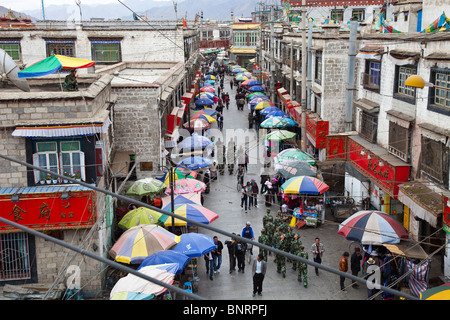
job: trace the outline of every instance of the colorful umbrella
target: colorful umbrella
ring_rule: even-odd
[[[248,90],[251,92],[264,92],[265,90],[262,86],[258,86],[254,85],[256,86],[251,86]]]
[[[261,102],[270,102],[270,98],[269,98],[265,96],[261,96],[257,95],[259,96],[255,96],[249,99],[249,102],[252,106],[254,109],[254,106]]]
[[[118,281],[110,292],[110,300],[149,300],[158,295],[164,292],[167,288],[132,274],[128,274],[128,275],[118,280]],[[174,274],[163,269],[146,267],[139,270],[139,272],[147,276],[168,284],[172,284],[174,280]]]
[[[190,156],[192,157],[185,158],[181,160],[178,164],[180,166],[186,166],[188,169],[193,170],[198,170],[207,168],[211,166],[212,164],[212,160],[203,157],[197,156]]]
[[[183,172],[187,170],[186,169],[181,167],[178,167],[173,169],[174,175],[174,181],[175,181],[179,179],[183,179],[187,178],[190,179],[194,179],[197,177],[198,173],[194,171],[190,171],[189,173]],[[163,182],[164,182],[165,186],[168,186],[170,183],[170,176],[169,172],[165,172],[164,176],[160,178],[156,178],[159,180]]]
[[[201,150],[208,147],[213,145],[213,142],[208,138],[195,133],[189,137],[186,138],[177,145],[178,148],[180,148],[192,150]],[[205,115],[200,115],[198,119],[202,119],[202,117],[210,117]]]
[[[265,115],[270,113],[273,112],[281,111],[278,107],[274,106],[269,106],[271,107],[267,107],[261,110],[260,113],[261,114]],[[266,100],[261,99],[263,100],[261,102]],[[258,99],[253,99],[256,100]]]
[[[201,195],[198,193],[191,193],[189,194],[181,194],[183,195],[175,194],[174,197],[174,205],[183,204],[196,204],[201,205]],[[162,198],[163,206],[162,205],[163,210],[170,211],[171,211],[171,196],[167,196]]]
[[[174,214],[181,216],[199,223],[208,224],[217,219],[218,215],[212,211],[200,205],[194,204],[182,204],[174,206]],[[162,223],[167,227],[172,225],[172,217],[168,215],[163,215],[158,219]],[[180,219],[175,219],[175,225],[191,225],[185,221]]]
[[[243,68],[235,68],[231,71],[234,73],[242,73],[247,71],[247,69]]]
[[[273,117],[289,118],[289,115],[284,112],[280,110],[276,111],[273,111],[266,114],[265,115],[266,118]]]
[[[181,274],[181,273],[191,258],[181,253],[170,250],[163,250],[165,251],[160,251],[153,254],[145,258],[137,270],[141,270],[152,266],[164,264],[171,263],[177,264],[176,274]]]
[[[218,113],[216,112],[218,111],[216,111],[212,109],[201,109],[203,110],[198,110],[194,112],[191,116],[191,119],[195,116],[202,114],[205,114],[212,117],[213,116]]]
[[[164,214],[145,207],[139,207],[139,208],[132,210],[125,214],[118,224],[119,227],[126,230],[139,225],[153,224],[157,224],[159,222],[159,218]],[[165,189],[165,184],[164,187]]]
[[[200,90],[200,92],[211,92],[215,93],[215,89],[213,87],[205,86],[204,88],[203,86]]]
[[[262,83],[256,80],[250,79],[250,80],[246,85],[250,87],[253,86],[261,86],[262,84]]]
[[[291,161],[305,161],[312,165],[315,165],[316,163],[315,159],[310,155],[296,148],[291,148],[281,151],[274,159],[274,163],[283,163],[283,164],[287,163]]]
[[[195,101],[196,100],[203,98],[207,98],[213,100],[215,99],[213,98],[217,98],[216,94],[212,92],[208,92],[209,91],[205,92],[202,92],[195,97]]]
[[[214,84],[217,82],[214,80],[206,80],[205,83],[210,84]]]
[[[146,195],[159,193],[160,191],[164,190],[166,186],[165,186],[163,182],[154,178],[147,178],[135,181],[132,185],[126,192],[127,195],[142,196]]]
[[[294,138],[296,135],[296,133],[285,130],[277,130],[270,133],[266,136],[266,139],[270,141],[280,141]]]
[[[192,116],[191,115],[191,120],[194,119],[203,119],[211,123],[216,121],[216,119],[209,115],[205,113],[197,113]]]
[[[353,241],[357,241],[363,244],[367,244],[380,245],[384,243],[387,244],[399,244],[401,239],[408,239],[408,234],[404,227],[396,220],[392,217],[382,212],[373,210],[368,210],[366,211],[360,211],[354,214],[341,223],[338,230],[338,234],[342,235],[348,240]]]
[[[249,79],[250,78],[244,75],[237,75],[235,78],[236,81],[244,81]]]
[[[293,177],[289,179],[284,183],[282,184],[281,188],[285,194],[307,194],[316,195],[321,194],[329,189],[328,185],[316,178],[307,176],[296,176],[298,177]]]
[[[317,169],[313,166],[306,162],[300,161],[294,161],[287,164],[275,164],[274,167],[277,172],[282,175],[285,179],[289,179],[296,176],[305,176],[316,177],[317,173]]]
[[[275,117],[269,117],[259,125],[263,128],[281,128],[297,126],[296,122],[289,118]]]
[[[179,179],[174,182],[174,193],[177,194],[183,194],[199,192],[204,191],[206,188],[206,184],[196,179]],[[170,185],[168,188],[167,186],[165,193],[170,195],[171,194],[171,190]]]
[[[187,233],[180,236],[180,240],[176,246],[171,250],[173,251],[181,253],[191,258],[197,257],[201,257],[205,254],[215,250],[216,246],[213,238],[209,236],[199,233]]]
[[[204,106],[210,106],[214,104],[214,100],[213,100],[209,98],[201,98],[195,101],[195,105],[199,107]]]
[[[420,299],[423,300],[450,300],[450,283],[447,283],[440,286],[434,287],[425,291],[420,295]]]
[[[157,225],[151,224],[146,225],[139,225],[131,228],[124,232],[110,250],[109,253],[113,259],[119,262],[130,264],[139,264],[148,256],[158,251],[170,249],[176,245],[177,236],[176,235]]]
[[[208,80],[216,80],[216,77],[212,75],[206,75],[204,78]]]
[[[268,98],[265,93],[261,92],[254,92],[248,95],[248,99],[252,99],[255,96],[259,96]]]
[[[72,69],[87,68],[92,67],[95,63],[95,61],[83,59],[68,57],[60,55],[53,55],[49,57],[38,62],[17,73],[19,78],[27,78],[44,76],[50,74],[54,73],[62,69]]]
[[[275,106],[272,102],[268,101],[263,101],[256,104],[254,109],[257,110],[261,110],[268,107],[273,107]]]
[[[193,119],[183,124],[183,126],[185,129],[196,130],[203,130],[211,128],[211,126],[209,122],[207,120],[197,118],[199,119]]]

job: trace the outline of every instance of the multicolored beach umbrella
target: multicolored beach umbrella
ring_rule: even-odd
[[[174,214],[178,215],[185,218],[195,221],[199,223],[208,224],[215,220],[219,217],[216,213],[200,205],[194,204],[182,204],[174,206]],[[172,225],[172,217],[168,215],[162,215],[158,220],[167,227]],[[180,226],[185,225],[192,225],[183,220],[175,218],[175,226],[180,225]]]
[[[408,239],[408,234],[404,227],[396,220],[392,217],[382,212],[373,210],[368,210],[366,211],[361,211],[357,212],[340,224],[338,234],[342,235],[348,240],[353,241],[357,241],[363,244],[371,244],[375,245],[388,244],[399,244],[401,239]]]
[[[157,211],[144,207],[139,207],[139,208],[132,210],[125,214],[118,224],[119,227],[126,230],[139,225],[153,224],[157,224],[159,221],[159,219],[163,214]],[[164,187],[165,189],[165,184]]]
[[[328,185],[316,178],[307,176],[299,176],[288,179],[285,183],[282,184],[281,188],[285,194],[302,194],[317,195],[321,194],[329,189]]]
[[[52,74],[62,69],[71,69],[88,68],[94,66],[95,61],[64,56],[60,55],[53,55],[49,57],[38,62],[19,72],[18,75],[19,78],[28,78],[44,76],[50,74]]]
[[[176,245],[178,239],[176,235],[157,225],[151,224],[139,225],[124,232],[110,250],[109,253],[115,261],[130,264],[139,264],[148,256],[158,251],[170,249]]]
[[[145,268],[164,264],[173,263],[178,265],[175,274],[180,274],[188,263],[190,259],[189,257],[181,253],[170,250],[163,250],[165,251],[160,251],[153,254],[144,259],[144,260],[141,264],[137,270],[139,271]]]

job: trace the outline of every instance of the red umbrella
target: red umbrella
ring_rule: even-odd
[[[215,93],[215,89],[212,87],[202,87],[200,90],[200,92],[211,92]]]
[[[209,129],[211,126],[209,122],[207,120],[199,118],[195,118],[197,119],[193,119],[183,125],[185,127],[183,128],[194,130],[202,130]]]

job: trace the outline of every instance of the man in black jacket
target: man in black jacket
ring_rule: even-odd
[[[229,256],[229,263],[230,267],[229,269],[229,273],[232,273],[232,271],[235,271],[236,263],[236,241],[233,237],[231,240],[226,240],[225,243],[227,245]],[[235,235],[235,233],[232,234]]]
[[[350,265],[351,271],[353,276],[358,276],[359,271],[361,271],[361,264],[362,256],[360,252],[360,248],[357,247],[351,257],[350,261]],[[353,282],[352,285],[353,288],[356,288],[360,286],[356,283],[358,282]]]
[[[247,244],[245,242],[241,242],[239,238],[236,241],[236,253],[238,269],[238,272],[240,272],[244,273],[245,265],[245,253],[247,248]]]
[[[223,245],[221,241],[219,241],[217,236],[214,236],[213,238],[216,245],[216,249],[212,251],[212,253],[214,264],[214,273],[219,272],[221,271],[219,270],[222,262],[222,255]]]

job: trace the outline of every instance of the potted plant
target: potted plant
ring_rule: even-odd
[[[75,178],[77,181],[81,181],[81,173],[78,169],[75,174]]]
[[[41,183],[39,184],[45,184],[46,179],[45,181],[45,179],[41,179],[39,182]]]
[[[46,184],[51,184],[52,180],[51,182],[52,178],[51,180],[51,175],[49,174],[48,173],[45,180],[46,182]]]
[[[63,177],[69,177],[69,173],[68,175],[67,171],[64,171],[63,175],[65,176]],[[67,179],[63,179],[63,183],[68,183],[68,180]]]

